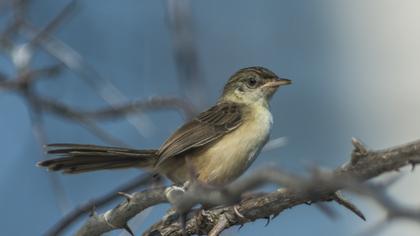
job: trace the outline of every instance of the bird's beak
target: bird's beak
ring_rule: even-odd
[[[273,80],[268,82],[262,86],[265,87],[277,87],[290,84],[292,83],[292,81],[288,79],[282,78],[273,78]]]

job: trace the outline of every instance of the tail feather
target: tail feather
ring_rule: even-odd
[[[45,146],[45,149],[48,155],[56,156],[58,158],[42,161],[36,164],[39,166],[45,167],[52,171],[62,171],[65,173],[77,173],[100,170],[135,167],[148,168],[153,167],[157,159],[158,159],[156,155],[157,150],[139,150],[123,148],[98,146],[94,145],[68,144],[50,144]]]

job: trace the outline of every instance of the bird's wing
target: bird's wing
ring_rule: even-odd
[[[241,106],[238,104],[227,102],[221,102],[200,114],[194,119],[181,127],[171,136],[167,140],[161,147],[158,152],[159,160],[156,165],[158,165],[170,158],[191,150],[201,147],[214,141],[220,138],[239,127],[242,123],[243,119]]]

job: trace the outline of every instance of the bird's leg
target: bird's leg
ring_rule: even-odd
[[[190,181],[186,181],[183,185],[182,187],[185,191],[188,190],[189,186],[191,186],[191,182]]]
[[[176,205],[176,204],[185,192],[185,188],[174,185],[174,186],[167,187],[165,190],[165,195],[169,203],[173,204],[171,205]]]
[[[181,187],[174,185],[173,186],[167,187],[164,192],[167,199],[169,203],[173,206],[175,206],[177,202],[178,202],[185,192],[185,191],[184,187]],[[162,218],[163,222],[168,223],[172,222],[179,218],[179,215],[175,207],[171,207]]]
[[[183,185],[182,187],[174,185],[166,188],[165,191],[165,195],[168,200],[172,205],[176,205],[176,204],[187,190],[190,185],[190,181],[186,181]]]
[[[168,201],[172,206],[176,206],[187,190],[190,185],[190,181],[186,181],[183,185],[182,187],[174,185],[166,188],[165,191],[165,195]],[[175,207],[171,207],[164,216],[163,219],[164,222],[167,222],[175,220],[179,217],[179,215]]]

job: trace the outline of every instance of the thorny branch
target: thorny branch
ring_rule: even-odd
[[[195,182],[179,198],[171,199],[171,203],[178,213],[185,216],[185,228],[182,227],[183,223],[175,218],[169,217],[157,223],[147,230],[143,235],[158,235],[207,234],[211,233],[216,235],[225,229],[236,225],[240,225],[260,219],[272,219],[286,209],[302,204],[335,201],[350,210],[363,219],[365,218],[361,211],[341,196],[338,191],[343,189],[371,197],[375,200],[393,217],[403,217],[420,222],[420,209],[413,211],[400,207],[383,194],[380,188],[374,185],[364,185],[360,183],[380,175],[420,161],[420,141],[415,142],[392,148],[379,151],[369,151],[359,140],[353,139],[354,153],[363,153],[363,157],[356,162],[352,161],[330,172],[315,171],[309,178],[300,177],[280,170],[264,169],[241,179],[223,188],[211,188]],[[124,202],[103,214],[92,217],[83,225],[76,235],[96,235],[119,228],[128,228],[127,223],[130,218],[152,205],[168,201],[165,196],[163,188],[147,190],[132,194],[128,201]],[[269,183],[273,183],[283,187],[277,191],[245,199],[239,202],[243,193],[250,191]],[[224,205],[227,207],[218,207],[208,210],[190,210],[198,204],[217,206]],[[322,209],[327,205],[321,205]],[[231,205],[237,203],[236,207]]]
[[[114,189],[108,193],[95,199],[91,199],[85,203],[80,205],[68,213],[63,217],[51,228],[44,235],[59,235],[73,223],[82,216],[99,208],[111,202],[121,196],[117,193],[124,192],[130,192],[142,186],[148,185],[151,182],[152,178],[149,174],[145,175],[141,175],[126,183]]]

